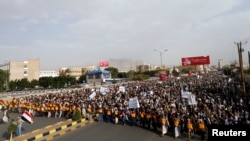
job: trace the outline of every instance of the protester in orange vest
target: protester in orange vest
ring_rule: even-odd
[[[133,108],[130,112],[130,121],[132,126],[134,126],[136,123],[136,113],[134,109]]]
[[[193,138],[194,134],[194,129],[193,124],[190,118],[187,119],[187,123],[188,135],[189,139],[192,138]]]
[[[87,118],[89,121],[92,117],[92,108],[90,104],[87,106],[86,113],[87,111]]]
[[[156,132],[157,130],[157,126],[158,122],[157,118],[158,114],[157,112],[153,112],[152,115],[152,126],[154,131]]]
[[[166,116],[163,115],[161,118],[162,130],[162,135],[160,136],[164,136],[167,132],[167,120]]]
[[[103,120],[103,109],[101,105],[98,107],[97,114],[98,112],[98,122],[102,122]]]
[[[126,112],[123,108],[121,111],[120,117],[122,125],[125,126],[126,122]]]
[[[152,116],[150,112],[146,112],[145,119],[146,117],[145,122],[145,123],[147,127],[146,128],[150,129],[151,124],[151,120]]]
[[[131,120],[131,124],[132,126],[136,126],[137,125],[136,118],[136,111],[133,109],[132,108],[130,115]]]
[[[145,112],[143,108],[140,112],[140,119],[139,117],[140,124],[142,128],[145,128]]]
[[[180,136],[180,132],[179,127],[180,120],[178,116],[179,115],[175,115],[174,120],[174,137],[176,138]]]
[[[117,107],[115,107],[113,112],[114,118],[114,123],[117,124],[118,124],[119,120],[119,111]]]
[[[201,141],[205,141],[206,127],[205,122],[201,119],[199,119],[198,122],[198,130],[200,134],[200,137]]]
[[[106,119],[106,120],[109,124],[111,122],[112,118],[112,113],[110,108],[108,107],[106,110],[106,114],[105,112],[106,116],[105,115]]]

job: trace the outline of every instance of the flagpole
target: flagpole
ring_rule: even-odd
[[[13,134],[11,130],[10,134],[10,138],[9,141],[12,141],[12,138]]]

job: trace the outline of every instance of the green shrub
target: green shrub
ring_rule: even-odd
[[[8,127],[8,131],[11,132],[16,132],[18,127],[16,122],[13,120],[9,123]]]
[[[82,119],[82,116],[80,111],[78,110],[76,110],[75,113],[72,118],[73,121],[78,121]]]

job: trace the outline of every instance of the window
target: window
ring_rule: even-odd
[[[88,79],[93,79],[93,74],[89,74],[88,77]]]
[[[95,74],[95,78],[98,79],[102,78],[101,77],[101,75],[102,74],[99,73]]]
[[[26,70],[24,70],[24,76],[26,79],[28,75],[28,71]]]
[[[110,73],[103,73],[105,79],[106,78],[110,78]]]

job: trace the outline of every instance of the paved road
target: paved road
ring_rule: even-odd
[[[139,127],[132,127],[128,125],[124,126],[120,125],[115,125],[111,123],[105,123],[107,122],[99,123],[94,122],[78,129],[63,135],[54,139],[56,141],[68,141],[73,139],[75,141],[89,140],[96,141],[118,141],[116,140],[123,141],[161,141],[165,140],[172,141],[186,141],[187,139],[183,137],[181,138],[174,139],[170,131],[166,136],[162,137],[160,136],[160,132],[156,133],[150,130],[143,129]],[[65,119],[54,118],[40,117],[35,117],[34,122],[33,124],[24,123],[22,133],[25,134],[35,130],[43,128],[49,125],[52,125],[58,122],[65,121],[67,120]],[[0,124],[0,141],[8,140],[9,139],[9,135],[7,131],[8,124]],[[16,119],[16,117],[21,115],[19,115],[14,113],[10,113],[10,117]],[[197,141],[200,139],[196,137],[193,141]],[[0,112],[1,118],[3,113],[1,113]]]
[[[98,123],[94,122],[78,129],[61,136],[55,138],[53,141],[67,141],[71,140],[78,141],[84,141],[82,140],[89,141],[139,141],[185,141],[188,139],[184,138],[180,138],[174,139],[172,135],[170,133],[162,137],[161,138],[160,133],[156,133],[150,130],[143,129],[139,127],[132,127],[128,125],[125,126],[112,124],[110,123],[102,122],[104,123]],[[193,141],[198,141],[199,139],[197,138]]]
[[[34,122],[33,124],[25,123],[23,125],[22,134],[28,133],[34,130],[42,128],[47,126],[50,125],[54,124],[61,121],[66,121],[66,119],[53,118],[41,117],[36,117],[34,118]],[[0,141],[8,140],[9,139],[9,135],[7,131],[8,125],[9,124],[3,123],[1,121],[0,128]],[[21,115],[19,115],[15,113],[10,113],[10,120],[11,118],[16,119],[16,118]],[[2,119],[3,113],[2,111],[0,114],[1,115],[1,119]]]

